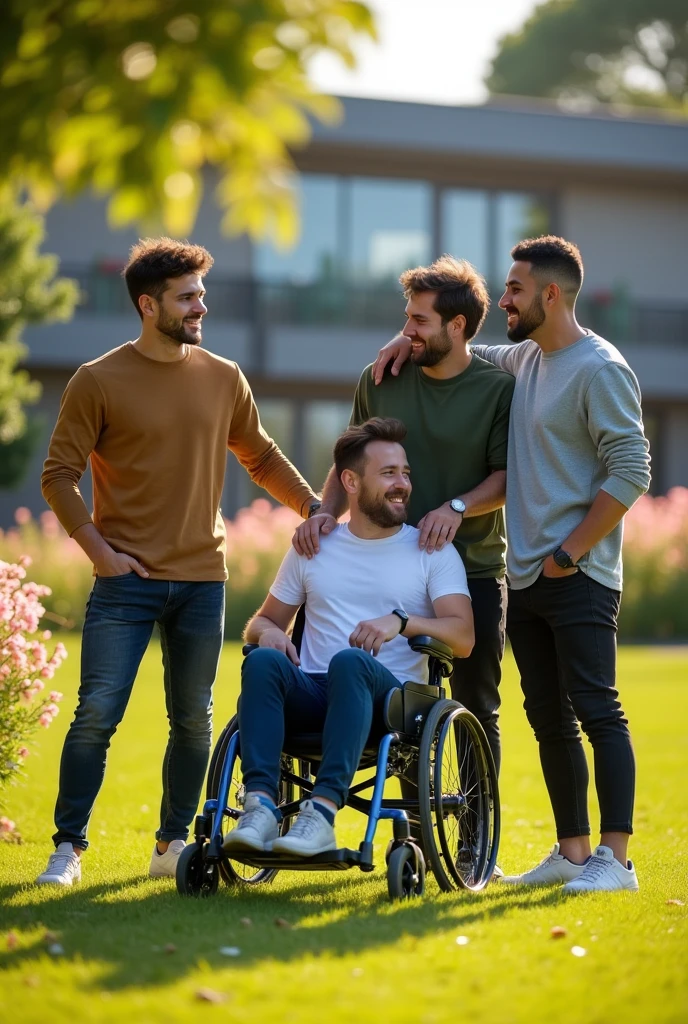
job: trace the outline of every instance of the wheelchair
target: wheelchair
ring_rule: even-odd
[[[386,852],[388,894],[392,901],[423,895],[427,864],[442,891],[483,889],[491,878],[497,858],[500,829],[500,808],[495,764],[482,725],[464,706],[447,697],[441,681],[453,672],[453,653],[448,646],[425,635],[407,639],[412,650],[428,655],[428,683],[408,682],[386,694],[382,725],[374,723],[359,765],[359,773],[373,770],[372,776],[351,785],[346,804],[368,816],[366,831],[358,850],[342,848],[305,858],[269,852],[232,851],[231,858],[223,849],[223,838],[241,817],[244,800],[237,715],[229,721],[216,743],[209,767],[205,805],[195,821],[195,842],[188,844],[177,862],[176,883],[180,896],[209,897],[217,892],[220,879],[232,888],[270,883],[280,870],[329,871],[358,867],[363,872],[374,871],[373,844],[379,820],[392,820],[393,835]],[[299,803],[312,793],[321,753],[321,734],[287,735],[281,757],[279,796],[283,835],[299,810]],[[393,777],[407,780],[406,797],[392,799],[383,797],[385,781]],[[244,645],[243,654],[248,657],[256,645]],[[369,799],[360,794],[373,789]]]

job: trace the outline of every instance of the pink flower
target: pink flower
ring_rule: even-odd
[[[42,634],[42,639],[46,641],[52,638],[52,632],[49,630],[45,630]]]
[[[52,722],[53,716],[46,711],[41,714],[38,720],[40,725],[45,728],[49,727]]]
[[[15,520],[19,526],[23,526],[31,522],[32,516],[31,511],[25,507],[18,507],[15,512]]]
[[[63,696],[63,693],[59,691],[53,690],[50,693],[50,700],[54,702],[58,702],[62,700]]]
[[[21,746],[18,751],[18,756],[24,759],[29,756],[29,749],[25,746]]]
[[[46,666],[42,668],[40,672],[40,676],[44,679],[52,679],[54,675],[54,667],[50,665],[46,665]]]
[[[0,833],[9,833],[14,831],[16,826],[15,822],[4,816],[0,817]]]

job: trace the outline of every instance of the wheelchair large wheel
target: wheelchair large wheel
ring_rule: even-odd
[[[481,890],[491,878],[497,857],[500,823],[500,814],[496,772],[493,759],[484,731],[476,718],[456,701],[446,700],[436,703],[425,722],[419,750],[418,791],[423,846],[430,866],[441,889],[445,891],[460,889]]]
[[[277,874],[277,869],[257,868],[224,858],[219,865],[220,875],[227,885],[245,884],[252,885],[271,882]],[[222,771],[231,737],[238,731],[238,719],[235,715],[227,725],[220,736],[214,749],[209,768],[206,795],[206,799],[217,799]],[[232,766],[227,803],[227,807],[239,809],[243,807],[245,791],[243,785],[240,755],[237,753]],[[294,786],[290,783],[280,782],[279,804],[292,801],[294,797]],[[223,812],[222,832],[225,836],[236,824],[238,820]],[[285,759],[283,754],[283,766],[292,771],[291,759]],[[282,828],[283,834],[288,829],[289,823],[283,821]]]

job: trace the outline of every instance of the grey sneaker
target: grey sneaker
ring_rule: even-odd
[[[334,829],[320,812],[312,800],[304,800],[300,806],[300,812],[288,832],[274,841],[272,848],[273,852],[308,857],[337,848],[336,843]]]
[[[81,868],[80,857],[74,853],[72,844],[68,842],[63,842],[58,845],[56,852],[50,855],[46,869],[36,880],[37,884],[54,884],[64,886],[70,886],[75,882],[81,882]]]
[[[627,861],[628,866],[624,867],[615,857],[611,849],[605,846],[599,845],[584,866],[579,876],[563,886],[563,893],[576,893],[594,891],[613,891],[618,890],[639,891],[639,886],[637,876],[632,861]]]
[[[177,862],[186,845],[186,841],[182,839],[178,839],[170,842],[166,851],[162,854],[158,852],[156,843],[152,853],[149,869],[149,877],[153,878],[164,877],[176,877],[176,872]]]
[[[574,880],[583,872],[585,865],[577,865],[559,853],[560,848],[559,844],[555,843],[550,854],[545,857],[536,867],[522,874],[513,876],[504,875],[500,880],[500,884],[514,885],[519,884],[538,886],[560,885]]]
[[[237,824],[225,837],[223,843],[223,849],[231,855],[232,852],[251,851],[265,852],[271,850],[273,841],[279,836],[279,825],[273,812],[263,803],[257,795],[250,793],[245,797],[244,812]]]

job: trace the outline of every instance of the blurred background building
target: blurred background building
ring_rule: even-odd
[[[302,225],[301,240],[289,253],[221,235],[210,180],[192,239],[210,248],[216,263],[208,278],[204,346],[241,364],[251,383],[267,430],[317,489],[321,486],[330,463],[333,440],[348,421],[353,390],[361,370],[403,323],[403,301],[396,278],[401,270],[447,252],[470,259],[487,278],[494,304],[479,341],[504,341],[504,315],[496,306],[515,241],[551,230],[578,243],[587,269],[578,319],[617,345],[637,372],[643,393],[645,420],[652,447],[654,494],[688,481],[688,125],[652,114],[629,117],[567,113],[539,101],[454,107],[346,97],[343,122],[334,129],[315,124],[311,144],[296,156]],[[45,248],[61,257],[61,273],[78,279],[84,297],[73,322],[27,330],[28,369],[44,385],[40,408],[46,434],[22,487],[0,493],[0,527],[9,525],[19,504],[41,512],[40,469],[64,387],[77,366],[137,336],[140,324],[119,274],[136,234],[107,226],[104,202],[83,197],[50,209]],[[259,493],[230,456],[222,511],[228,516]]]

